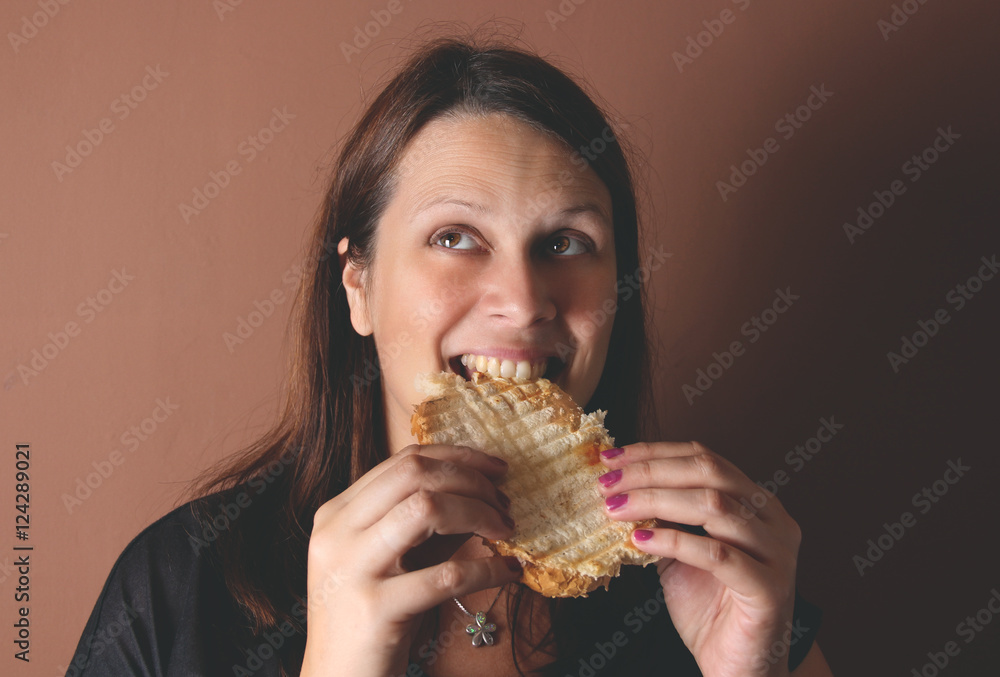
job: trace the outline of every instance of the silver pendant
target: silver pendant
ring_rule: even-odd
[[[479,647],[485,644],[490,646],[494,644],[494,639],[493,634],[496,630],[496,624],[491,622],[487,622],[486,612],[481,611],[476,613],[475,617],[476,625],[469,624],[466,629],[467,633],[472,636],[472,646]]]

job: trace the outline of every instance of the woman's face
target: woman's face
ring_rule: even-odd
[[[364,364],[365,379],[354,387],[382,387],[391,452],[395,452],[414,441],[409,432],[413,406],[425,397],[414,388],[416,374],[444,370],[469,376],[471,369],[521,377],[547,375],[583,406],[593,395],[605,363],[614,317],[616,294],[616,264],[610,193],[602,181],[563,144],[508,116],[464,116],[439,118],[427,124],[409,144],[400,163],[395,190],[377,226],[372,264],[362,271],[348,263],[343,273],[354,327],[362,335],[373,333],[382,370]]]

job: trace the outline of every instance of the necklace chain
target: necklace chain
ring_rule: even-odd
[[[461,611],[470,617],[475,618],[475,614],[469,612],[465,606],[459,601],[457,597],[453,597],[453,600]],[[503,589],[501,586],[498,591],[492,602],[488,608],[484,613],[488,614],[490,612],[497,601]]]

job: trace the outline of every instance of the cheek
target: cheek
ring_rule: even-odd
[[[438,337],[462,316],[463,311],[475,303],[475,291],[468,282],[469,277],[455,274],[427,269],[407,281],[407,305],[397,307],[406,307],[410,325],[418,332],[426,332],[429,337]]]
[[[615,318],[617,297],[613,275],[604,275],[576,281],[567,297],[568,301],[564,308],[564,314],[570,330],[580,343],[581,347],[585,346],[590,350],[601,350],[607,347]]]
[[[420,371],[432,368],[428,360],[436,360],[440,354],[442,338],[460,322],[474,302],[471,291],[465,286],[455,282],[456,276],[438,275],[425,271],[406,277],[405,284],[398,285],[382,316],[384,323],[380,338],[386,341],[388,346],[394,340],[398,343],[405,341],[403,361]]]

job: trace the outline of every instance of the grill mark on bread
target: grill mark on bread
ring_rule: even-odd
[[[534,381],[498,378],[477,374],[469,382],[454,374],[426,375],[418,386],[432,397],[417,406],[411,428],[421,443],[465,444],[505,458],[510,462],[507,474],[497,485],[513,500],[510,512],[517,526],[510,541],[485,542],[497,553],[516,555],[525,565],[523,580],[528,586],[548,596],[583,596],[619,573],[621,564],[646,564],[658,559],[639,550],[630,542],[630,530],[650,523],[617,522],[606,515],[596,479],[603,471],[597,453],[615,445],[603,426],[604,412],[584,414],[568,395],[545,379]]]

